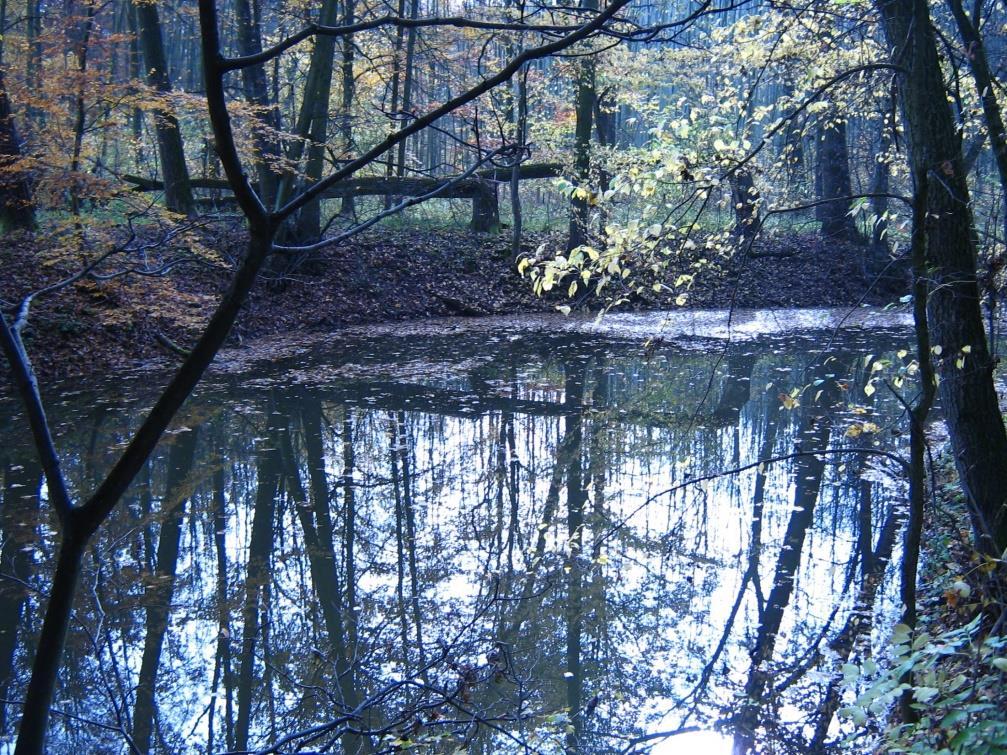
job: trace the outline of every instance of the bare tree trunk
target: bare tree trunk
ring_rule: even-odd
[[[347,157],[352,156],[354,150],[353,127],[353,105],[355,94],[354,62],[355,56],[354,37],[351,33],[341,38],[342,50],[341,75],[342,79],[342,105],[341,128],[344,145],[344,152]],[[348,25],[353,24],[356,20],[355,10],[356,4],[355,0],[344,0],[343,24]],[[356,215],[354,197],[343,197],[340,213],[345,217],[352,218]]]
[[[42,67],[42,21],[41,0],[26,0],[26,41],[28,48],[28,53],[26,57],[26,81],[32,91],[39,91],[41,87],[40,79]],[[44,118],[44,112],[29,102],[24,129],[29,132],[40,127]]]
[[[926,183],[926,266],[930,283],[927,299],[927,319],[934,346],[941,346],[939,394],[946,417],[959,476],[968,502],[976,547],[997,558],[1007,546],[1007,436],[993,383],[993,362],[989,353],[979,305],[974,228],[958,133],[946,97],[929,10],[924,0],[876,0],[888,41],[895,51],[895,60],[909,73],[901,76],[912,176],[917,188]]]
[[[849,152],[847,142],[846,121],[830,119],[830,122],[820,129],[819,157],[821,176],[821,191],[819,198],[828,202],[820,206],[821,231],[823,236],[847,241],[858,242],[862,240],[850,211],[852,191],[849,167]]]
[[[408,124],[408,116],[413,105],[413,97],[412,93],[415,75],[415,62],[416,28],[410,27],[407,32],[406,37],[405,57],[403,67],[401,107],[403,118],[400,123],[400,129]],[[396,165],[396,175],[401,178],[405,173],[408,138],[398,144],[398,157]],[[409,14],[410,19],[418,18],[419,0],[411,0]]]
[[[307,139],[307,158],[304,168],[304,182],[309,185],[320,179],[324,169],[325,147],[328,131],[329,105],[334,65],[335,37],[328,35],[316,36],[295,129],[296,139],[291,145],[287,158],[294,162],[300,161],[304,148],[303,140]],[[293,235],[296,240],[307,241],[318,237],[321,227],[321,203],[317,200],[307,204],[299,213]],[[324,0],[319,13],[318,24],[331,26],[338,22],[338,0]],[[286,202],[294,188],[294,177],[288,175],[283,182],[280,203]]]
[[[795,117],[791,117],[785,129],[784,144],[782,156],[786,164],[788,188],[803,194],[807,189],[803,186],[806,179],[803,129],[800,120]],[[782,88],[782,93],[787,99],[792,99],[794,94],[794,87],[792,82],[787,79]]]
[[[903,622],[914,630],[917,622],[916,594],[919,560],[924,522],[927,484],[925,458],[926,444],[925,425],[936,395],[936,384],[927,316],[928,272],[926,261],[926,215],[928,203],[927,194],[929,187],[926,181],[916,186],[913,210],[913,230],[911,251],[913,267],[913,310],[916,340],[916,357],[920,367],[921,391],[909,413],[910,427],[909,518],[904,537],[900,592],[903,604]],[[918,720],[911,689],[900,698],[900,711],[904,722]]]
[[[183,142],[177,118],[170,108],[156,110],[154,116],[162,176],[165,189],[165,201],[167,209],[188,215],[194,211],[194,202],[187,169]],[[170,95],[172,88],[168,72],[161,27],[156,3],[133,1],[133,8],[136,15],[139,32],[139,41],[145,64],[147,83],[164,96]]]
[[[972,19],[967,15],[960,0],[948,0],[970,63],[977,92],[981,102],[1003,196],[1001,211],[1003,215],[1001,228],[1003,237],[1007,241],[1007,140],[1001,107],[995,93],[998,84],[990,68],[980,29],[980,16],[981,4],[975,4]],[[993,280],[995,273],[988,267],[983,288],[988,297],[988,322],[994,355],[996,351],[996,320],[998,305],[997,288]]]
[[[3,70],[0,66],[0,232],[7,232],[13,230],[34,230],[35,226],[34,204],[28,175],[19,164],[22,154],[21,140],[12,115],[9,97],[6,89]]]
[[[80,39],[75,46],[75,56],[77,60],[78,86],[75,99],[74,136],[70,169],[72,182],[70,192],[72,214],[79,215],[80,209],[80,195],[82,188],[79,174],[81,167],[81,158],[86,122],[86,107],[85,96],[87,88],[86,77],[90,39],[94,21],[95,5],[90,2],[86,4],[86,15],[80,34]]]
[[[271,98],[264,65],[260,63],[241,70],[245,99],[256,108],[259,125],[255,133],[256,153],[256,164],[260,197],[267,209],[275,206],[279,175],[277,163],[281,154],[278,136],[281,126],[278,104]],[[241,55],[254,55],[262,52],[260,12],[258,2],[252,5],[249,0],[235,0],[235,6],[238,48]]]
[[[523,229],[523,211],[520,193],[520,165],[516,160],[511,173],[510,190],[512,217],[511,250],[515,261],[521,253],[521,249]],[[516,145],[523,150],[525,146],[527,135],[527,78],[528,70],[526,66],[513,80],[516,84],[515,132],[514,139]]]
[[[404,27],[397,25],[393,50],[392,69],[391,98],[389,112],[393,118],[398,118],[400,109],[402,74],[402,56],[404,47],[405,35]],[[386,158],[385,172],[387,179],[396,174],[394,152],[389,152]],[[405,0],[398,0],[397,15],[402,18],[405,14]],[[390,131],[394,133],[400,126],[398,120],[393,120]],[[389,209],[393,198],[389,195],[385,199],[385,210]]]
[[[3,67],[4,45],[7,28],[7,0],[0,0],[0,67]]]
[[[354,477],[356,462],[354,440],[353,416],[349,407],[343,407],[343,422],[342,453],[343,467],[340,485],[343,491],[344,509],[344,566],[346,574],[346,599],[345,604],[348,608],[347,619],[347,640],[348,648],[352,656],[356,657],[357,639],[357,613],[355,547],[356,521],[356,495]]]
[[[731,173],[730,183],[735,219],[735,226],[733,230],[735,237],[743,242],[749,242],[758,232],[760,225],[760,210],[761,198],[750,171],[743,168]]]
[[[591,140],[596,89],[595,84],[595,63],[592,57],[583,57],[578,63],[577,85],[575,106],[576,118],[574,149],[574,178],[579,189],[588,190],[591,166]],[[568,234],[567,249],[571,250],[587,243],[590,208],[588,197],[574,196],[571,201],[571,213]],[[587,10],[598,10],[598,0],[582,0],[581,7]]]
[[[82,558],[87,544],[88,537],[66,535],[62,541],[58,551],[56,568],[40,636],[35,651],[35,659],[25,699],[24,710],[19,729],[15,755],[34,755],[43,753],[49,712],[55,689],[80,572]]]

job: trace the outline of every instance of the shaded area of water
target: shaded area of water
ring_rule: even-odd
[[[812,752],[838,737],[836,672],[848,657],[868,650],[889,622],[894,598],[888,566],[896,546],[902,490],[898,466],[876,454],[804,452],[854,447],[897,451],[898,403],[882,390],[867,398],[865,354],[893,354],[907,339],[879,319],[869,328],[755,336],[727,346],[699,327],[645,343],[637,337],[641,322],[572,328],[560,333],[488,323],[383,329],[296,348],[290,362],[254,369],[232,362],[192,398],[175,428],[92,548],[69,642],[50,737],[52,752],[336,751],[370,754],[417,746],[427,752],[550,752],[743,751]],[[0,679],[5,737],[15,729],[54,547],[38,471],[10,405],[6,405],[1,437],[4,495],[0,519]],[[115,392],[64,395],[50,412],[77,492],[93,487],[149,401],[143,377]],[[850,424],[868,422],[880,431],[848,438]],[[796,407],[781,399],[798,388]]]

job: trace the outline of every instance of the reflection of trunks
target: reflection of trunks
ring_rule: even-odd
[[[826,373],[804,368],[822,340],[815,334],[732,343],[702,339],[703,327],[724,328],[721,318],[687,312],[693,331],[645,345],[637,330],[618,338],[620,323],[657,322],[635,317],[592,323],[546,318],[443,322],[363,329],[358,336],[290,342],[293,357],[242,372],[232,363],[188,402],[185,423],[199,431],[174,434],[98,538],[82,583],[100,585],[100,605],[85,595],[76,609],[80,627],[110,627],[120,673],[143,705],[131,713],[138,736],[218,751],[267,747],[289,738],[282,748],[360,752],[404,743],[507,754],[546,740],[584,752],[611,752],[612,738],[648,736],[657,717],[674,730],[693,705],[702,720],[749,722],[759,741],[793,741],[798,731],[785,720],[766,727],[770,712],[811,701],[799,674],[811,636],[845,653],[851,604],[842,579],[859,577],[850,557],[877,565],[894,496],[879,476],[866,498],[860,461],[847,455],[768,461],[839,438],[852,421],[882,425],[901,409],[879,390],[863,414],[841,414],[863,391],[863,350],[888,355],[901,346],[901,337],[864,329],[850,342],[839,336]],[[103,456],[141,412],[143,384],[134,396],[69,396],[51,412],[74,480],[88,481]],[[69,640],[82,662],[72,667],[60,695],[79,709],[103,710],[111,661],[93,662],[79,632]],[[720,709],[749,679],[766,703],[739,712]],[[96,752],[117,747],[116,733],[87,727],[73,734]],[[51,569],[50,543],[32,531],[34,569]],[[738,314],[737,329],[781,317],[763,313]],[[10,695],[17,700],[25,657],[17,651]],[[54,725],[52,748],[64,752],[70,736]],[[804,385],[788,410],[778,397]],[[606,337],[558,329],[603,327]],[[761,662],[752,674],[746,663],[753,646]],[[837,379],[847,385],[837,417]],[[186,443],[196,445],[190,461],[179,461]],[[745,472],[719,477],[717,472],[748,465]]]

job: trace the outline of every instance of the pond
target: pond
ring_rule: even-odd
[[[620,315],[597,321],[547,317],[440,321],[279,340],[224,355],[90,551],[51,723],[50,752],[319,752],[626,753],[813,752],[840,738],[841,664],[880,647],[897,613],[895,570],[905,488],[900,466],[881,452],[900,453],[901,407],[890,391],[864,392],[874,360],[910,346],[905,319],[878,311],[805,311]],[[12,402],[0,404],[3,481],[0,630],[0,698],[22,698],[54,547],[40,476]],[[76,491],[91,490],[139,420],[161,375],[142,371],[104,389],[53,395],[50,414]],[[0,723],[11,742],[20,710],[9,702]]]

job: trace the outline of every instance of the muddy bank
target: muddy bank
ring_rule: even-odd
[[[553,311],[563,298],[540,299],[517,273],[508,237],[410,230],[369,232],[302,263],[280,258],[257,285],[231,336],[232,345],[253,338],[284,333],[334,330],[340,326],[446,316],[474,316]],[[241,253],[245,232],[232,224],[188,237],[185,248],[167,246],[156,250],[164,259],[198,250],[192,260],[175,266],[168,275],[148,277],[133,274],[102,281],[84,280],[35,302],[25,338],[41,378],[45,382],[81,376],[98,380],[117,368],[173,358],[172,344],[185,348],[198,334],[227,283],[231,266]],[[865,271],[863,250],[827,243],[810,234],[773,240],[757,247],[755,256],[705,269],[688,294],[687,308],[843,306],[860,302],[887,303],[899,295],[891,279],[878,286]],[[4,307],[78,269],[75,256],[37,248],[35,239],[10,237],[0,242],[0,263],[5,271],[0,286]],[[676,308],[674,292],[633,298],[623,309]],[[560,249],[561,239],[534,237],[525,246],[529,255],[541,244]],[[691,269],[685,261],[667,272],[668,281]],[[582,306],[598,306],[587,299]]]

